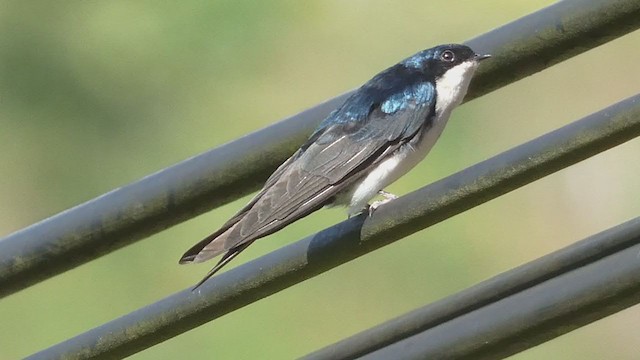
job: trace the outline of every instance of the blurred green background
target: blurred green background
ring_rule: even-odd
[[[133,1],[1,1],[0,14],[0,164],[0,237],[196,154],[229,141],[360,85],[380,70],[421,49],[445,42],[462,42],[552,3],[548,1],[272,1],[268,2],[187,0],[179,2]],[[635,140],[462,214],[408,238],[133,356],[137,359],[207,358],[228,359],[286,358],[299,356],[464,288],[640,214],[640,142]],[[0,301],[0,359],[19,358],[59,342],[195,284],[212,264],[179,267],[176,260],[187,248],[220,225],[247,200],[243,199],[25,290]],[[467,104],[454,113],[445,134],[425,162],[387,190],[401,195],[554,129],[639,91],[640,34],[636,32]],[[513,357],[517,359],[566,359],[637,358],[639,308],[635,307]],[[266,253],[346,218],[342,209],[323,210],[249,248],[232,266]]]

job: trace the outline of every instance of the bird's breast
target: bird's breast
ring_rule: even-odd
[[[422,130],[412,139],[382,161],[377,166],[371,170],[360,180],[353,187],[348,200],[349,214],[359,213],[378,192],[401,177],[417,165],[427,154],[433,146],[441,134],[447,121],[448,116],[436,116],[431,127]]]

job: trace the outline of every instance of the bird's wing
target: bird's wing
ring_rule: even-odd
[[[272,173],[261,190],[253,197],[251,201],[247,204],[230,219],[222,225],[222,227],[193,246],[182,256],[179,262],[180,264],[184,264],[194,262],[196,256],[204,247],[230,228],[236,223],[241,220],[248,211],[253,207],[255,203],[259,201],[265,193],[272,185],[276,183],[292,162],[296,160],[302,150],[298,150]],[[223,258],[219,264],[224,260]]]
[[[409,93],[402,93],[402,107],[384,103],[373,103],[367,110],[366,119],[358,118],[334,123],[313,134],[307,143],[269,178],[266,185],[252,201],[220,229],[197,244],[183,255],[181,263],[204,261],[229,250],[221,262],[245,249],[244,245],[274,232],[324,206],[339,192],[347,187],[378,163],[429,125],[435,102],[434,90],[427,82],[420,90],[424,93],[424,86],[428,87],[427,102],[422,98],[417,99]],[[332,116],[341,116],[340,110]]]

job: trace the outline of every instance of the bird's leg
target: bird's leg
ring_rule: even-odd
[[[381,195],[384,199],[382,200],[374,201],[368,208],[369,216],[371,216],[376,209],[380,206],[398,198],[398,196],[380,189],[377,194]]]

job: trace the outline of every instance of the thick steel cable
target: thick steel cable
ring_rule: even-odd
[[[0,240],[0,297],[8,295],[130,244],[256,190],[272,170],[292,153],[304,140],[316,124],[344,99],[343,95],[271,126],[170,167],[16,232]],[[636,0],[565,0],[466,42],[477,52],[493,54],[493,60],[482,64],[466,100],[475,98],[637,29],[640,24],[640,2]]]
[[[502,358],[534,346],[640,302],[640,263],[638,259],[640,243],[640,217],[638,217],[509,271],[450,296],[372,328],[305,356],[304,360],[333,360],[365,357],[385,359],[391,354],[393,359],[412,358]]]
[[[124,357],[154,345],[360,256],[398,240],[406,236],[506,193],[640,135],[640,95],[636,95],[573,123],[496,156],[395,200],[377,209],[371,217],[364,215],[352,218],[316,234],[216,276],[194,292],[187,289],[31,356],[31,359],[102,358]]]

